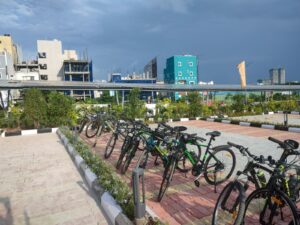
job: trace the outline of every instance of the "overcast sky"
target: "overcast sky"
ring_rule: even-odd
[[[206,81],[213,80],[217,83],[239,83],[239,78],[236,66],[242,59],[247,61],[247,77],[248,83],[254,83],[259,78],[268,78],[268,72],[269,68],[285,67],[287,80],[300,80],[300,0],[152,0],[0,0],[0,33],[10,33],[13,37],[14,41],[22,46],[24,58],[36,58],[36,39],[58,39],[62,41],[64,49],[75,49],[82,53],[87,47],[89,56],[93,61],[95,79],[107,79],[108,72],[119,71],[123,73],[135,71],[139,73],[150,59],[157,56],[160,78],[162,76],[166,58],[176,54],[193,54],[198,56],[200,80]]]

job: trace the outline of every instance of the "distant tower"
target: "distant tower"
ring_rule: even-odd
[[[269,70],[270,78],[272,86],[274,84],[285,84],[285,69],[283,68],[275,69],[273,68]]]
[[[278,69],[279,77],[279,83],[281,84],[285,84],[286,83],[285,74],[285,69],[284,68],[280,68]]]

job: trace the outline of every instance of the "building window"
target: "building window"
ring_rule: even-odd
[[[47,67],[47,64],[39,64],[40,68],[41,69],[45,69],[46,71]]]
[[[48,75],[40,75],[40,80],[48,80]]]
[[[182,62],[178,61],[178,67],[181,67],[182,66]]]
[[[193,81],[188,82],[193,85],[194,84],[196,83]]]
[[[182,76],[182,72],[180,70],[178,73],[178,76]]]
[[[193,62],[189,62],[189,66],[192,67],[193,66]]]
[[[189,75],[190,73],[190,76],[193,76],[193,71],[190,71]]]
[[[46,53],[44,52],[39,52],[38,55],[39,58],[46,58]]]

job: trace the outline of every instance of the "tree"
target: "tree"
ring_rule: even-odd
[[[245,96],[241,94],[236,94],[232,96],[232,101],[233,101],[232,105],[232,109],[239,113],[244,111],[245,107]]]
[[[190,92],[187,97],[187,99],[189,103],[189,107],[188,112],[189,110],[189,116],[191,117],[195,117],[200,116],[201,112],[201,98],[198,92]]]
[[[24,119],[28,121],[32,121],[35,128],[39,128],[41,125],[45,125],[46,123],[47,105],[44,97],[42,93],[39,89],[31,88],[33,89],[26,90],[24,100]]]
[[[129,94],[128,101],[125,106],[125,112],[128,118],[131,119],[139,118],[143,118],[146,112],[146,110],[145,103],[141,100],[139,99],[140,95],[140,89],[138,88],[133,88],[130,92]]]
[[[75,123],[76,121],[76,116],[73,99],[70,97],[57,92],[51,92],[48,96],[48,106],[47,113],[48,121],[48,125],[52,127],[55,127],[63,125],[71,125]]]
[[[105,91],[103,91],[101,96],[100,97],[99,102],[102,103],[112,103],[114,101],[114,97],[112,96],[110,96],[110,92],[107,90]]]

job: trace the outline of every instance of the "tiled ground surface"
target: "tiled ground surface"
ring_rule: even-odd
[[[72,161],[63,146],[60,142],[56,134],[41,134],[35,135],[0,138],[0,221],[0,225],[80,225],[84,224],[97,225],[107,224],[106,220],[97,204]]]
[[[211,224],[211,216],[214,205],[219,193],[225,184],[217,186],[218,193],[216,195],[212,186],[208,185],[202,177],[200,188],[194,186],[193,180],[193,176],[189,173],[185,175],[176,171],[171,185],[161,203],[158,203],[156,200],[162,177],[163,166],[154,166],[152,159],[148,164],[145,174],[145,179],[147,204],[163,221],[167,222],[171,225],[182,224],[188,225],[193,224]],[[288,138],[300,141],[300,134],[288,132],[232,125],[203,121],[191,121],[187,122],[180,122],[170,124],[172,125],[184,125],[189,127],[188,132],[193,133],[197,133],[204,138],[207,131],[218,130],[222,132],[222,136],[218,138],[214,145],[226,144],[227,140],[250,147],[251,152],[258,154],[269,154],[271,150],[275,159],[282,152],[276,149],[276,145],[267,140],[267,136],[271,136],[282,140]],[[104,134],[98,141],[97,147],[92,150],[103,157],[106,144],[111,134]],[[119,150],[121,146],[121,142],[117,142],[116,148],[112,155],[108,160],[111,164],[115,165],[119,155]],[[136,156],[129,169],[123,177],[130,185],[131,173],[132,169],[135,165],[138,156]],[[237,153],[237,168],[243,168],[244,164],[243,158]],[[95,139],[88,139],[81,135],[81,137],[91,146]]]

